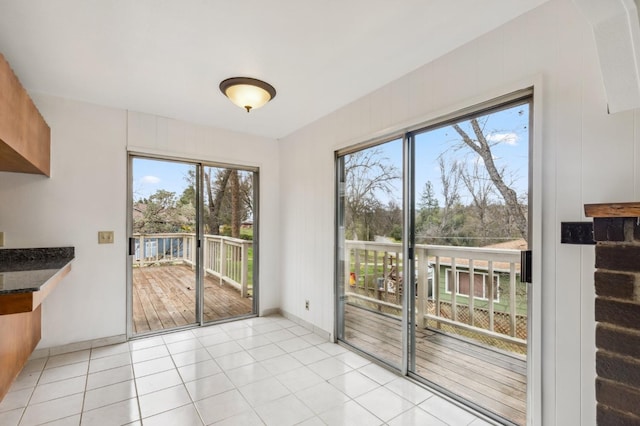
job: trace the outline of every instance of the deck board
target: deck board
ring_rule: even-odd
[[[133,268],[133,329],[135,334],[167,329],[195,323],[195,274],[189,265],[164,265],[158,266]],[[253,298],[241,298],[238,290],[227,284],[221,284],[217,278],[207,275],[204,280],[204,304],[203,315],[205,322],[214,321],[251,313],[253,308]]]
[[[416,373],[433,383],[467,400],[517,424],[526,424],[526,361],[520,358],[494,351],[482,346],[455,338],[439,332],[427,329],[417,329],[416,334]],[[351,305],[345,305],[345,340],[356,347],[397,365],[401,364],[402,350],[402,328],[400,320]]]

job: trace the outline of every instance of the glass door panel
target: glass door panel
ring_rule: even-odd
[[[132,157],[132,197],[130,201],[132,208],[132,231],[130,249],[132,273],[132,334],[141,334],[160,331],[197,323],[198,319],[197,306],[198,291],[197,278],[197,214],[196,187],[197,165],[172,161]]]
[[[530,102],[525,99],[449,124],[420,131],[411,136],[415,147],[414,220],[417,288],[414,337],[415,349],[410,370],[431,383],[489,413],[517,424],[524,424],[526,420],[527,337],[528,305],[526,284],[520,282],[520,252],[528,247],[529,137]]]
[[[343,155],[338,158],[338,211],[337,250],[338,338],[396,368],[401,369],[404,354],[402,325],[404,284],[403,279],[404,264],[402,240],[403,231],[402,182],[402,140],[394,140],[379,145]]]
[[[255,313],[254,294],[254,237],[255,225],[254,179],[255,173],[250,171],[227,168],[204,166],[204,207],[203,266],[204,270],[203,281],[203,321],[208,322]]]

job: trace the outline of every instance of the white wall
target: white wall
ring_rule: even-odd
[[[331,332],[334,324],[333,291],[334,206],[333,197],[334,173],[333,153],[335,149],[351,145],[409,124],[416,124],[445,112],[540,81],[541,116],[536,117],[542,144],[542,186],[534,189],[541,198],[542,248],[542,278],[537,289],[542,298],[542,390],[543,425],[595,425],[593,274],[594,262],[593,246],[560,245],[560,222],[585,220],[582,204],[597,202],[635,201],[639,194],[640,142],[636,123],[640,115],[632,112],[607,115],[604,90],[590,26],[570,0],[553,0],[527,14],[298,131],[281,141],[281,171],[282,283],[282,309]],[[304,311],[304,299],[310,299],[311,309]]]
[[[126,112],[87,104],[41,96],[33,96],[36,105],[51,128],[51,178],[17,173],[0,173],[0,226],[5,233],[5,246],[10,248],[29,247],[74,246],[76,258],[71,271],[43,303],[42,339],[39,348],[125,334],[125,292],[126,156]],[[115,245],[97,245],[98,230],[115,230]]]
[[[141,113],[129,112],[128,117],[128,151],[133,152],[155,154],[182,158],[258,167],[260,192],[259,207],[259,254],[260,314],[280,307],[279,254],[280,231],[279,227],[280,207],[279,201],[280,193],[279,183],[280,171],[278,144],[276,140],[193,124],[171,119]]]
[[[203,160],[219,161],[260,167],[261,191],[260,231],[261,267],[260,271],[261,295],[260,310],[278,308],[280,300],[278,251],[279,225],[279,167],[277,141],[192,125],[183,122],[35,94],[34,101],[52,130],[52,178],[16,173],[0,172],[0,230],[5,232],[6,248],[65,246],[74,246],[76,257],[70,273],[43,303],[43,337],[38,347],[44,348],[88,340],[126,334],[126,264],[127,146],[135,146],[136,150]],[[115,230],[115,243],[111,245],[97,245],[98,230]]]

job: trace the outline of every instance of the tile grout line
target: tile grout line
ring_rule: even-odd
[[[169,337],[166,341],[162,336],[154,336],[160,339],[149,346],[145,346],[136,350],[140,351],[147,350],[153,348],[163,348],[157,352],[165,351],[170,358],[171,369],[140,376],[145,377],[172,371],[179,377],[179,384],[189,397],[188,403],[149,415],[146,419],[190,406],[194,408],[201,423],[205,424],[205,416],[198,406],[199,401],[233,391],[237,392],[249,409],[215,421],[228,419],[243,414],[254,415],[263,422],[267,422],[269,418],[265,417],[259,413],[265,414],[269,411],[258,411],[257,408],[293,396],[299,404],[311,413],[310,416],[300,421],[304,422],[314,419],[324,422],[320,416],[331,411],[341,405],[326,404],[331,407],[326,409],[318,408],[318,413],[301,397],[301,393],[315,386],[329,385],[333,392],[334,390],[346,398],[341,404],[354,403],[358,407],[384,424],[396,421],[410,411],[416,408],[446,423],[437,412],[428,411],[419,405],[438,394],[434,393],[418,403],[413,402],[417,398],[406,396],[401,392],[397,392],[388,386],[395,380],[406,377],[397,375],[392,380],[380,375],[374,370],[367,374],[361,370],[366,367],[378,365],[367,358],[362,359],[368,362],[362,365],[358,359],[342,359],[351,356],[360,356],[355,352],[338,352],[319,347],[327,342],[321,340],[321,336],[314,337],[315,333],[311,331],[302,335],[291,332],[290,329],[299,325],[291,321],[291,324],[280,321],[268,321],[255,324],[248,323],[241,327],[231,327],[220,328],[220,332],[224,333],[224,337],[229,339],[206,347],[200,339],[217,333],[202,335],[191,333],[175,341]],[[239,386],[232,379],[231,372],[250,365],[263,366],[264,362],[284,356],[288,356],[300,363],[300,368],[304,368],[310,372],[319,376],[322,380],[318,383],[310,385],[294,391],[286,385],[287,381],[282,381],[286,378],[280,376],[288,371],[294,371],[290,369],[276,374],[272,371],[279,371],[281,367],[274,364],[275,370],[267,369],[268,377],[263,380],[273,380],[281,386],[287,393],[272,400],[263,401],[254,405],[239,389],[243,386]],[[187,388],[187,383],[181,372],[176,360],[181,354],[204,350],[207,358],[197,362],[199,358],[194,356],[193,361],[181,367],[185,367],[211,361],[217,366],[225,379],[233,386],[229,390],[207,396],[196,401]],[[380,389],[385,389],[399,399],[410,405],[385,422],[373,412],[355,399]],[[376,387],[353,397],[335,385],[330,381],[353,372],[359,374],[375,383]],[[77,376],[56,380],[45,384],[41,383],[48,365],[52,367],[48,370],[78,363],[85,361],[78,361],[60,365],[54,365],[55,356],[48,355],[41,368],[36,369],[37,378],[33,387],[27,387],[30,391],[26,404],[22,409],[18,423],[22,423],[35,395],[36,389],[41,385],[46,385],[82,376]],[[137,408],[138,420],[133,421],[143,423],[143,417],[140,390],[138,386],[138,378],[133,367],[137,364],[164,358],[166,355],[144,359],[148,355],[156,356],[152,351],[141,356],[142,360],[134,364],[134,349],[130,342],[125,342],[127,355],[126,361],[130,362],[126,366],[130,368],[133,382]],[[100,386],[94,389],[88,390],[89,377],[92,364],[97,360],[122,355],[125,351],[118,353],[112,353],[94,358],[96,348],[89,348],[88,359],[86,369],[84,373],[84,382],[79,424],[84,420],[88,392],[128,381],[127,380]],[[350,369],[333,376],[331,372],[335,370],[326,370],[326,374],[319,374],[310,366],[327,360],[343,364]],[[223,367],[215,360],[218,358],[231,356],[238,353],[247,354],[253,362],[236,366],[233,362],[225,364],[233,367]],[[232,343],[238,345],[238,352],[222,353],[216,358],[209,349],[214,346],[227,344]],[[268,346],[272,346],[283,352],[275,355],[270,352],[264,354],[270,354],[267,358],[256,358],[250,351],[255,351]],[[307,363],[292,354],[299,353],[300,357],[304,351],[310,351],[308,356],[314,358],[313,362]],[[171,344],[177,344],[184,341],[186,350],[179,349],[179,352],[174,353],[169,349]],[[304,342],[309,345],[301,348],[293,344],[286,346],[285,342],[294,340],[300,339],[300,344]],[[95,373],[105,372],[125,366],[117,366],[101,370]],[[212,375],[201,377],[197,374],[189,383]],[[56,419],[48,420],[53,421],[74,417],[74,414]],[[73,392],[72,394],[51,399],[51,401],[61,398],[78,394]],[[148,393],[158,392],[174,386],[170,386],[165,388],[161,388]],[[247,332],[251,329],[251,333],[248,337],[240,330]],[[468,425],[472,424],[480,418],[476,416]],[[285,335],[284,330],[290,333],[289,337],[282,339]],[[95,409],[115,404],[112,402],[103,406],[93,408]],[[260,342],[256,346],[249,338]],[[260,380],[248,382],[247,385],[259,382]],[[242,340],[246,340],[245,344],[237,343]],[[325,357],[318,359],[314,359],[321,355]],[[318,355],[313,351],[319,351]],[[262,342],[261,338],[267,339]],[[271,337],[266,336],[273,333]],[[288,350],[287,346],[293,348]],[[74,357],[69,357],[71,361]]]
[[[133,377],[132,379],[135,391],[136,404],[138,411],[138,417],[141,425],[143,424],[142,419],[142,415],[139,396],[137,385],[136,377],[133,360],[133,350],[127,341],[127,346],[129,357],[131,369],[131,373]],[[128,422],[131,423],[133,422]]]

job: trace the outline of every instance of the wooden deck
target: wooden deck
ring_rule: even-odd
[[[139,267],[133,268],[133,327],[136,334],[167,329],[195,323],[195,274],[189,265],[165,265],[163,266]],[[239,291],[227,284],[220,285],[219,279],[207,275],[204,281],[204,310],[203,315],[205,321],[213,321],[252,313],[253,298],[241,298]]]
[[[437,332],[426,329],[416,331],[416,374],[443,388],[516,424],[526,424],[526,361],[521,359]],[[345,340],[359,348],[383,359],[400,365],[402,353],[401,332],[401,321],[389,316],[385,316],[351,305],[345,305]]]

